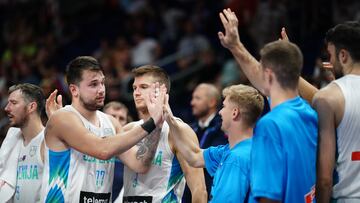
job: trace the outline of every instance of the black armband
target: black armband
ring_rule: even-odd
[[[144,130],[148,132],[149,135],[156,127],[155,123],[152,117],[151,117],[145,122],[140,126],[144,129]]]

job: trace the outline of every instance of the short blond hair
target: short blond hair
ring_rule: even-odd
[[[264,104],[264,99],[262,95],[254,88],[250,86],[240,84],[238,85],[233,85],[225,88],[222,92],[224,99],[226,96],[229,100],[229,101],[236,105],[240,110],[243,118],[245,122],[248,126],[254,126],[257,120],[260,116],[263,110]]]

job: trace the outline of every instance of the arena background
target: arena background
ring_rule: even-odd
[[[360,19],[360,1],[350,0],[231,0],[112,0],[0,0],[0,27],[1,31],[0,50],[0,143],[5,135],[8,121],[4,109],[7,102],[7,88],[14,84],[27,82],[36,84],[42,87],[46,96],[56,87],[64,96],[64,104],[68,104],[69,100],[64,75],[66,64],[78,55],[91,55],[99,59],[106,76],[107,95],[106,101],[117,100],[123,102],[130,108],[132,116],[136,119],[137,115],[132,99],[132,79],[130,73],[132,68],[145,64],[154,64],[165,68],[171,76],[172,86],[170,98],[175,114],[187,122],[192,122],[190,103],[192,89],[200,82],[211,82],[222,88],[231,84],[248,83],[245,77],[239,71],[229,52],[219,44],[217,32],[223,30],[218,14],[223,8],[230,7],[238,16],[241,39],[247,48],[256,56],[264,44],[279,38],[281,27],[286,27],[290,40],[299,45],[304,55],[303,76],[320,88],[328,83],[328,76],[320,68],[321,61],[326,61],[327,57],[323,44],[323,37],[329,28],[344,21]]]

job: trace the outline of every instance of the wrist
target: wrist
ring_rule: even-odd
[[[142,124],[141,125],[141,126],[149,135],[156,127],[155,123],[152,117],[149,118],[149,119]]]

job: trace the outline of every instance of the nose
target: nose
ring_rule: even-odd
[[[10,110],[9,104],[9,102],[5,107],[4,109],[7,114]]]

